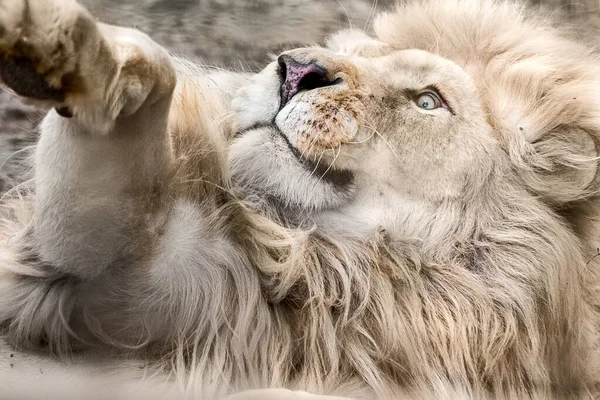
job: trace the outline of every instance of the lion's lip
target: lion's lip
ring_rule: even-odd
[[[308,172],[322,180],[331,184],[339,188],[350,186],[354,181],[354,174],[351,170],[342,168],[335,167],[330,163],[326,163],[322,162],[322,159],[314,159],[307,154],[303,154],[299,149],[292,144],[284,133],[278,128],[276,124],[272,124],[274,129],[293,155],[304,168]]]
[[[253,130],[262,129],[269,129],[274,135],[274,140],[280,139],[281,145],[285,146],[293,156],[304,169],[311,174],[317,177],[324,182],[327,182],[339,188],[347,187],[353,183],[354,179],[354,173],[347,169],[339,168],[311,157],[307,154],[303,154],[297,147],[292,144],[288,138],[274,121],[269,123],[262,123],[256,124],[240,132],[236,133],[236,137],[240,137]]]
[[[303,162],[306,158],[300,151],[296,146],[294,146],[287,136],[284,133],[274,121],[270,126],[272,130],[276,132],[277,134],[283,141],[290,151],[299,161]]]
[[[236,138],[244,136],[247,133],[251,131],[262,129],[270,129],[274,127],[275,126],[274,122],[260,122],[254,124],[250,126],[237,131],[234,136]]]
[[[276,132],[279,137],[284,141],[286,145],[293,154],[295,156],[300,159],[304,159],[298,148],[293,145],[283,132],[277,125],[274,121],[272,122],[265,122],[257,123],[235,133],[235,137],[241,137],[250,132],[261,129],[267,129]]]

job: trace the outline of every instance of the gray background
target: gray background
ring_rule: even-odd
[[[174,0],[81,0],[102,21],[141,29],[174,52],[207,64],[235,69],[258,70],[263,66],[270,56],[286,48],[321,42],[328,33],[350,26],[369,29],[372,15],[393,5],[394,0]],[[4,191],[21,173],[19,150],[36,141],[35,126],[41,116],[0,90],[0,192]],[[561,16],[562,21],[582,28],[589,41],[598,42],[600,0],[529,0],[536,6],[541,5]]]

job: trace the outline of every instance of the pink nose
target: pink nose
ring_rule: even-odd
[[[288,55],[283,55],[278,58],[279,68],[279,72],[283,82],[281,88],[281,109],[297,94],[303,90],[310,90],[331,85],[339,82],[337,80],[333,82],[329,81],[327,77],[327,70],[314,62],[307,64],[303,64],[298,62]]]

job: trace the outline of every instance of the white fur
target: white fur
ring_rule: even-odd
[[[552,399],[598,397],[600,366],[599,272],[595,257],[598,210],[597,145],[600,141],[597,56],[542,19],[531,18],[515,4],[473,0],[409,2],[377,21],[375,38],[349,31],[335,36],[327,48],[313,47],[286,52],[300,62],[318,62],[336,84],[300,93],[280,111],[277,63],[254,76],[211,71],[169,57],[165,51],[140,32],[98,24],[77,3],[37,0],[23,16],[22,0],[0,1],[0,24],[18,33],[0,44],[8,63],[16,41],[27,33],[30,45],[22,56],[37,64],[39,77],[65,94],[42,104],[74,112],[69,120],[52,111],[44,121],[35,156],[34,188],[5,202],[0,259],[0,322],[5,340],[16,348],[49,352],[38,358],[3,347],[0,385],[9,397],[78,398],[86,391],[99,398],[264,398],[317,399],[327,395],[357,398],[440,399]],[[448,106],[425,111],[414,102],[424,90],[438,90]],[[51,57],[57,44],[63,44],[68,61]],[[52,385],[67,375],[68,387]],[[6,83],[19,88],[18,77]],[[82,36],[85,44],[73,51]],[[27,386],[34,376],[38,387]]]

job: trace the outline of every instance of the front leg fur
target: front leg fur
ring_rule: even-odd
[[[169,97],[157,103],[143,106],[133,115],[119,118],[114,124],[113,129],[105,135],[91,133],[79,121],[64,119],[53,112],[42,122],[40,139],[35,156],[35,200],[33,232],[34,249],[42,262],[61,272],[84,278],[91,278],[102,273],[112,264],[122,259],[134,257],[138,247],[146,247],[149,243],[139,241],[151,234],[153,217],[164,199],[169,184],[172,153],[166,130]]]
[[[25,90],[33,86],[19,81],[33,78],[25,73],[17,77],[11,76],[6,83],[12,86],[29,101],[39,105],[53,107],[41,125],[41,136],[35,156],[35,211],[31,236],[33,250],[41,263],[60,272],[81,278],[89,278],[99,275],[119,259],[135,257],[136,247],[147,246],[151,228],[148,224],[168,184],[172,152],[167,130],[168,115],[176,78],[168,54],[145,35],[135,30],[93,23],[85,10],[73,2],[73,9],[80,14],[75,18],[58,6],[65,29],[70,29],[75,39],[58,38],[67,43],[60,48],[73,48],[71,56],[77,60],[74,67],[64,64],[54,65],[51,75],[41,77],[53,90],[53,96],[40,96],[43,90]],[[27,40],[34,45],[30,53],[42,54],[43,50],[36,50],[36,36]],[[32,7],[32,20],[46,21],[33,13],[44,8]],[[32,63],[45,58],[31,55]]]
[[[71,0],[0,0],[0,76],[2,83],[27,101],[50,110],[41,127],[41,137],[35,153],[35,193],[33,197],[33,217],[27,228],[12,232],[10,228],[3,229],[0,250],[0,327],[8,341],[19,347],[49,346],[56,354],[69,351],[72,337],[79,335],[76,321],[86,287],[96,288],[109,277],[122,273],[117,264],[136,264],[141,253],[148,254],[161,219],[154,216],[161,207],[170,183],[173,157],[167,126],[169,111],[177,77],[167,52],[141,32],[97,23],[82,6]],[[3,224],[10,224],[14,216],[6,218],[7,208],[3,207]]]

